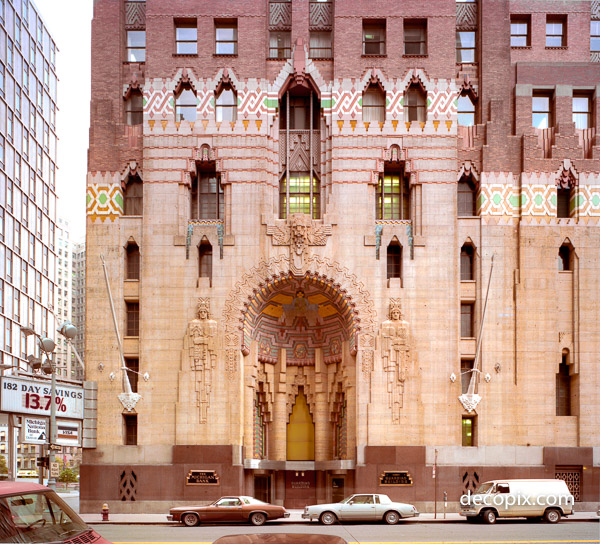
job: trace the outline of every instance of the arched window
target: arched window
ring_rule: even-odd
[[[402,278],[402,247],[398,240],[394,237],[387,248],[387,278]]]
[[[568,271],[572,270],[571,247],[567,244],[563,244],[559,249],[559,271]]]
[[[126,112],[126,124],[131,126],[135,125],[139,125],[143,123],[143,97],[141,92],[137,89],[131,91],[125,102]]]
[[[462,126],[473,126],[475,123],[475,105],[470,97],[466,92],[460,95],[457,101],[458,117],[458,124]]]
[[[371,84],[364,93],[362,100],[363,122],[385,122],[385,94],[380,87]]]
[[[139,216],[143,215],[143,184],[139,176],[134,176],[129,178],[125,187],[124,196],[124,215],[129,216]]]
[[[126,248],[126,280],[140,280],[140,254],[139,247],[134,243],[129,243]]]
[[[224,121],[235,122],[237,118],[237,97],[233,90],[229,87],[224,87],[216,98],[216,121],[220,122]]]
[[[475,206],[476,202],[476,187],[470,178],[463,176],[458,183],[457,207],[458,217],[468,217],[477,215]]]
[[[201,241],[199,247],[199,277],[207,277],[210,281],[212,287],[212,246],[206,237],[204,236]]]
[[[196,116],[197,98],[190,85],[186,84],[181,86],[181,89],[175,97],[175,107],[176,121],[180,121],[184,120],[192,122],[196,120]]]
[[[405,120],[409,122],[415,121],[422,122],[426,122],[426,109],[427,99],[426,94],[422,86],[414,83],[409,86],[404,98]]]
[[[469,244],[464,244],[461,249],[460,259],[460,263],[461,281],[472,281],[474,278],[474,250],[473,246]]]

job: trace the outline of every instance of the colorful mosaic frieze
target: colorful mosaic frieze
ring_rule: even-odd
[[[600,186],[580,186],[578,189],[576,194],[573,199],[573,208],[579,216],[600,216]]]
[[[481,215],[506,216],[514,216],[518,211],[518,191],[511,185],[491,184],[481,186],[477,199],[477,213]]]
[[[87,186],[86,205],[87,214],[94,222],[99,218],[103,223],[108,217],[112,222],[123,214],[123,196],[120,184],[112,184],[108,185],[96,184],[92,184]]]

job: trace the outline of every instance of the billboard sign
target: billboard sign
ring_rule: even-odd
[[[61,420],[57,420],[57,427],[56,444],[63,446],[70,446],[81,447],[81,423],[77,421]]]
[[[28,378],[7,376],[2,376],[0,384],[0,411],[18,414],[30,414],[40,416],[50,416],[52,403],[50,382]],[[56,409],[56,417],[82,420],[84,416],[84,391],[83,387],[61,384],[56,384],[56,392],[54,401]]]
[[[49,433],[48,426],[48,422],[47,418],[23,417],[22,436],[21,442],[31,444],[44,444],[48,443],[48,437]]]

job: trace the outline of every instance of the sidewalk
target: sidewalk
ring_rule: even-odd
[[[174,525],[179,524],[176,522],[169,522],[166,517],[167,513],[163,514],[109,514],[109,522],[102,522],[100,513],[96,514],[79,514],[87,523],[97,525],[113,524],[118,525],[146,524],[151,525]],[[433,513],[423,513],[417,518],[412,518],[400,521],[400,524],[405,523],[417,523],[422,522],[431,523],[466,523],[465,518],[456,513],[447,513],[445,520],[442,513],[438,513],[436,520]],[[594,512],[579,512],[562,519],[560,523],[582,521],[599,521],[598,515]],[[312,522],[302,519],[301,515],[304,510],[298,509],[289,509],[290,517],[276,520],[272,523],[284,524],[289,523],[312,523],[316,525],[316,522]],[[502,523],[501,519],[498,523]]]

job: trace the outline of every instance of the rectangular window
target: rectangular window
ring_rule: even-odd
[[[562,362],[559,366],[559,370],[556,376],[556,416],[571,416],[571,379],[569,370],[569,366],[566,361],[567,357],[563,355]]]
[[[473,315],[474,305],[471,303],[461,303],[461,338],[474,338],[473,325]]]
[[[139,360],[138,358],[125,358],[125,365],[127,369],[127,373],[131,386],[132,392],[136,393],[138,392]]]
[[[410,55],[425,56],[427,53],[426,45],[427,27],[427,20],[409,21],[404,21],[404,55]]]
[[[135,125],[139,125],[143,123],[143,97],[141,92],[132,92],[129,97],[125,102],[126,106],[126,119],[127,125],[131,126]]]
[[[473,447],[476,445],[475,440],[475,427],[476,417],[462,417],[462,447]]]
[[[220,55],[237,55],[238,51],[237,47],[238,38],[237,21],[226,22],[224,21],[215,21],[215,54]]]
[[[457,58],[456,63],[475,63],[475,31],[456,31],[456,48]]]
[[[600,21],[596,20],[591,21],[590,34],[590,48],[591,52],[600,52]]]
[[[387,252],[387,278],[402,278],[402,247],[396,240],[388,245]]]
[[[269,37],[269,58],[273,58],[286,59],[291,57],[291,31],[271,31]]]
[[[376,213],[377,219],[393,219],[404,220],[409,219],[409,190],[408,181],[401,171],[398,173],[386,173],[382,176],[380,176],[377,190],[376,201],[377,208]]]
[[[562,47],[566,46],[566,17],[547,16],[546,29],[546,47]]]
[[[192,204],[191,215],[191,219],[222,219],[224,215],[224,206],[223,189],[220,182],[220,177],[215,171],[210,172],[199,172],[196,178],[192,183],[191,204]]]
[[[197,54],[197,22],[176,22],[176,50],[177,54],[189,54],[193,55]]]
[[[591,120],[592,120],[591,111],[591,97],[588,95],[573,95],[573,120],[576,129],[587,129],[592,127]]]
[[[311,189],[310,180],[310,176],[308,172],[290,172],[291,179],[289,189],[289,210],[290,214],[299,213],[310,214],[310,195]],[[313,196],[313,219],[318,219],[320,216],[320,192],[319,181],[314,175],[312,188]],[[286,180],[285,175],[280,184],[280,217],[286,219],[287,209]]]
[[[127,323],[126,330],[126,336],[139,336],[139,303],[135,302],[126,302]]]
[[[129,30],[127,33],[127,55],[126,62],[145,62],[145,49],[146,35],[145,31],[135,31]]]
[[[363,20],[363,55],[386,55],[386,25],[385,21],[381,21]]]
[[[526,47],[530,46],[530,16],[511,16],[511,22],[510,26],[511,30],[510,43],[511,47]]]
[[[124,421],[124,439],[125,445],[137,445],[137,428],[138,430],[137,416],[136,414],[132,415],[125,414],[123,415]]]
[[[474,364],[474,359],[461,359],[461,380],[462,394],[467,394],[469,386],[472,375],[472,372]]]
[[[554,125],[553,124],[551,106],[551,97],[547,94],[537,93],[533,93],[532,98],[532,126],[541,129],[546,129]]]
[[[309,58],[315,58],[328,59],[333,57],[332,52],[332,35],[330,31],[322,31],[316,32],[310,32],[309,53]]]

